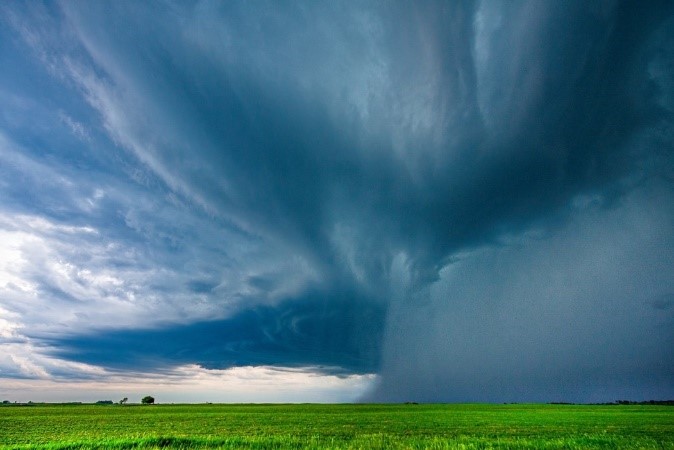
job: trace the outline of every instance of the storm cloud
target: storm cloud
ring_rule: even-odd
[[[153,3],[92,1],[1,5],[0,56],[8,68],[0,77],[1,266],[0,338],[10,357],[0,361],[0,377],[55,376],[48,367],[56,360],[114,371],[162,373],[192,364],[213,370],[244,366],[286,367],[339,375],[376,373],[379,381],[364,398],[379,401],[609,401],[619,397],[637,399],[674,396],[674,185],[674,9],[671,2],[367,2],[358,4],[235,2]],[[62,378],[83,376],[71,366]]]

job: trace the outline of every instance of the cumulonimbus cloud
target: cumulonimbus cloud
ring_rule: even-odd
[[[120,369],[144,358],[147,371],[186,363],[218,368],[242,365],[312,366],[338,372],[381,372],[382,382],[371,398],[382,400],[413,398],[465,400],[542,399],[546,395],[599,399],[601,383],[637,396],[642,385],[653,395],[674,390],[670,365],[654,362],[667,357],[672,335],[664,329],[646,336],[620,318],[622,331],[603,341],[584,321],[612,298],[618,311],[637,311],[642,320],[670,323],[671,307],[641,309],[653,298],[665,298],[672,293],[670,209],[657,207],[672,199],[672,8],[667,2],[633,3],[540,2],[368,3],[358,5],[227,3],[204,1],[191,4],[104,3],[3,6],[17,46],[24,45],[42,66],[44,95],[61,106],[46,118],[75,144],[53,146],[61,179],[86,180],[91,208],[69,205],[57,214],[52,199],[29,212],[55,223],[88,225],[124,253],[115,270],[127,263],[152,279],[148,286],[128,286],[130,309],[147,313],[125,325],[69,320],[73,330],[44,323],[25,334],[46,344],[52,356]],[[636,358],[657,373],[651,381],[640,370],[626,370],[617,382],[608,374],[616,366],[609,357],[595,367],[579,367],[583,348],[563,343],[574,334],[586,336],[593,359],[619,341],[626,349],[612,358]],[[5,186],[9,215],[29,210],[28,198]],[[545,288],[559,278],[584,286],[586,273],[595,273],[596,289]],[[21,146],[31,160],[44,161],[46,143]],[[4,119],[3,130],[18,141],[28,127]],[[2,82],[29,98],[28,87],[6,74]],[[628,337],[649,341],[651,352],[636,352]],[[557,357],[553,362],[528,340],[544,342]],[[627,291],[639,285],[645,295],[615,296],[615,285]],[[622,248],[623,237],[643,245],[603,259]],[[69,302],[69,314],[85,313],[76,294]],[[551,314],[564,313],[569,326],[556,329]],[[70,169],[79,160],[103,178]],[[96,267],[104,272],[114,265],[113,258],[100,258]],[[568,248],[592,268],[583,275]],[[44,287],[47,281],[27,272],[21,275]],[[73,97],[64,102],[57,91],[64,86]],[[568,373],[564,383],[545,372]],[[72,252],[73,268],[86,261]],[[92,302],[110,295],[98,289]],[[502,324],[523,328],[507,334]],[[141,346],[152,337],[162,344]],[[37,315],[23,311],[24,322]],[[522,384],[511,383],[523,371]],[[28,183],[41,196],[38,182]]]

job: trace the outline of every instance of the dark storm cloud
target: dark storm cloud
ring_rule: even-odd
[[[164,326],[158,329],[113,330],[85,336],[45,339],[55,349],[54,356],[113,369],[142,372],[169,369],[182,364],[197,364],[208,369],[225,369],[238,366],[252,366],[309,367],[316,371],[333,374],[370,373],[377,371],[384,320],[383,307],[375,305],[367,306],[352,298],[321,294],[313,294],[301,299],[287,301],[273,307],[257,307],[243,311],[225,320],[195,323],[181,326]]]
[[[407,226],[412,235],[426,237],[421,253],[435,262],[460,247],[479,244],[503,232],[515,232],[551,214],[578,193],[596,190],[609,195],[620,189],[616,181],[634,170],[636,160],[643,155],[634,155],[627,142],[635,131],[668,118],[670,113],[659,108],[650,93],[643,43],[670,11],[668,3],[652,9],[635,4],[620,4],[604,18],[581,4],[516,4],[511,11],[504,11],[501,28],[490,37],[490,56],[482,69],[486,93],[475,94],[484,96],[486,120],[495,122],[471,148],[462,161],[451,161],[430,180],[423,196],[417,196],[409,203],[413,212],[405,217],[415,221]],[[520,30],[525,19],[531,20],[531,29]]]
[[[392,305],[385,339],[382,383],[370,399],[404,401],[414,398],[420,401],[558,401],[597,402],[623,398],[671,397],[674,368],[674,311],[662,307],[671,296],[673,239],[671,234],[674,212],[665,199],[672,195],[671,186],[634,191],[623,200],[623,206],[608,211],[598,206],[578,213],[564,226],[549,235],[519,236],[516,243],[480,249],[443,269],[439,280],[426,292],[412,292],[407,301]]]
[[[200,2],[163,4],[91,2],[39,6],[11,3],[6,20],[75,99],[65,103],[51,80],[42,80],[41,92],[65,112],[45,118],[70,131],[69,139],[51,146],[13,106],[0,124],[29,157],[27,162],[1,169],[12,181],[33,173],[26,190],[4,185],[2,193],[14,211],[37,213],[54,220],[92,225],[123,250],[95,260],[95,268],[128,267],[132,283],[70,271],[90,284],[113,280],[95,293],[119,289],[123,305],[156,319],[149,330],[139,318],[123,330],[99,332],[100,323],[48,340],[54,356],[113,368],[154,370],[191,362],[215,369],[240,365],[324,366],[348,372],[379,370],[383,381],[372,397],[378,400],[435,399],[465,400],[538,399],[551,395],[599,399],[602,382],[615,391],[667,393],[674,389],[671,348],[672,234],[673,171],[672,2],[454,2],[333,4]],[[77,290],[57,277],[27,270],[21,274],[50,297],[83,301],[93,290]],[[61,179],[80,179],[90,192],[104,179],[106,196],[96,200],[96,210],[78,207],[85,193]],[[47,172],[42,147],[52,147],[60,178],[34,175]],[[29,96],[30,90],[9,72],[2,83]],[[631,310],[640,320],[659,324],[651,334],[629,321]],[[610,308],[621,311],[618,329],[606,333]],[[633,361],[617,380],[610,375],[620,358]],[[56,215],[53,206],[61,197],[72,200]],[[569,327],[555,325],[555,313],[565,313]],[[348,299],[326,292],[349,291]],[[597,316],[596,328],[584,321]]]
[[[138,112],[153,119],[145,130],[125,130],[136,140],[143,131],[164,145],[135,150],[165,170],[176,188],[183,186],[245,228],[294,244],[331,272],[338,266],[332,243],[335,223],[343,223],[368,245],[365,270],[375,276],[381,261],[367,261],[374,253],[407,252],[421,271],[432,275],[453,251],[494,240],[499,234],[524,228],[556,211],[578,193],[596,190],[609,196],[621,194],[617,181],[630,173],[641,156],[627,145],[633,134],[668,117],[658,103],[647,69],[646,41],[671,11],[669,3],[603,5],[528,3],[494,7],[500,14],[498,27],[490,34],[476,37],[478,6],[469,2],[452,4],[394,5],[362,8],[374,24],[355,26],[354,12],[324,5],[282,7],[201,4],[199,8],[179,7],[158,21],[153,6],[126,4],[122,7],[102,3],[66,8],[90,51],[100,53],[99,62],[126,91],[143,93]],[[341,99],[332,91],[353,88],[354,69],[338,65],[343,56],[364,64],[369,56],[381,59],[385,74],[386,93],[363,91],[369,116],[359,122],[354,105]],[[185,27],[186,40],[168,31],[186,17],[198,22],[207,12],[222,21],[215,30]],[[336,22],[328,26],[319,19],[335,13]]]
[[[648,303],[654,308],[658,310],[667,310],[674,307],[674,293],[669,293],[650,299]]]

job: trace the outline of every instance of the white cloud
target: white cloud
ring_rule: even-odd
[[[0,397],[14,401],[43,401],[52,402],[79,401],[92,402],[105,399],[116,401],[127,396],[131,402],[139,402],[144,395],[153,395],[158,403],[204,402],[225,403],[256,402],[354,402],[377,382],[377,377],[373,374],[339,377],[312,372],[310,369],[304,370],[264,367],[239,367],[226,370],[208,370],[192,365],[178,367],[166,374],[128,374],[124,375],[94,371],[93,376],[101,379],[78,380],[68,379],[56,380],[52,377],[43,379],[19,379],[3,380]]]
[[[60,109],[59,113],[59,117],[64,124],[67,125],[73,134],[75,136],[79,139],[88,143],[92,141],[90,134],[85,125],[79,122],[74,119],[64,111]]]

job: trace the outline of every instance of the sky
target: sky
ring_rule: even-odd
[[[154,396],[158,402],[599,402],[674,398],[674,5],[671,1],[551,0],[418,2],[242,1],[5,1],[0,7],[0,401],[89,401]]]

